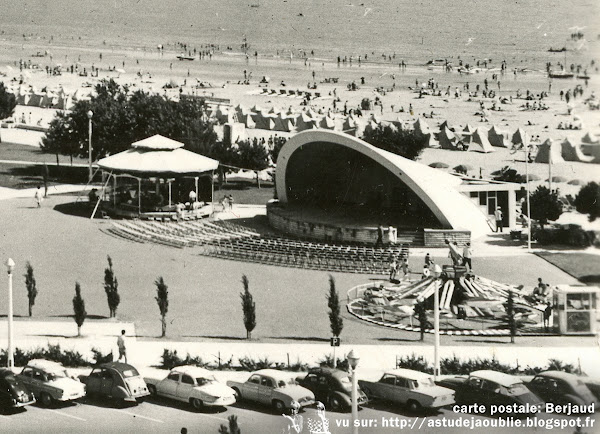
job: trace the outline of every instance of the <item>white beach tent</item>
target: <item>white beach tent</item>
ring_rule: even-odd
[[[453,150],[456,149],[457,142],[459,141],[455,134],[450,130],[446,127],[439,133],[438,138],[439,143],[442,149],[449,149]]]
[[[504,132],[500,130],[494,125],[488,131],[488,140],[492,146],[499,147],[508,147],[509,138],[508,133]]]
[[[528,137],[526,132],[520,128],[515,131],[515,132],[512,137],[511,143],[515,146],[527,146],[528,144]]]
[[[569,141],[569,139],[565,139],[561,144],[561,154],[564,160],[567,161],[585,162],[588,163],[593,162],[594,158],[583,153],[579,144],[574,144]]]
[[[416,135],[423,135],[431,133],[431,130],[429,126],[422,118],[418,118],[414,123],[414,124],[413,128]]]
[[[495,152],[489,141],[487,137],[487,133],[483,127],[478,127],[470,136],[469,151],[474,151],[479,152],[486,153]]]
[[[536,163],[545,163],[547,164],[551,162],[553,164],[565,162],[561,154],[561,151],[555,142],[551,139],[547,139],[544,143],[538,146],[538,151],[535,160]]]

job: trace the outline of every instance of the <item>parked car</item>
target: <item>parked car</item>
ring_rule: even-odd
[[[47,407],[58,401],[62,402],[75,400],[85,395],[85,386],[78,380],[70,377],[64,367],[59,363],[42,359],[35,359],[28,362],[18,377],[42,405]]]
[[[299,384],[313,392],[316,400],[322,402],[332,410],[337,411],[345,409],[350,409],[352,404],[351,397],[352,384],[348,373],[342,370],[324,367],[311,369],[306,376],[297,378]],[[358,388],[358,405],[365,405],[368,401],[367,397],[363,391]]]
[[[493,404],[498,405],[509,405],[513,404],[524,405],[537,406],[538,410],[542,410],[543,401],[526,387],[522,380],[517,377],[496,371],[488,370],[473,371],[468,377],[458,377],[442,379],[436,383],[442,386],[450,388],[455,390],[455,398],[457,403],[462,404],[482,404],[488,406]]]
[[[135,368],[129,364],[117,362],[109,362],[95,366],[89,376],[79,376],[86,386],[86,390],[88,395],[100,396],[115,400],[122,403],[129,402],[137,403],[143,401],[143,398],[150,394],[147,386],[143,379]]]
[[[597,405],[598,401],[580,377],[561,371],[546,371],[535,376],[526,386],[543,400],[550,403],[559,404],[589,405],[593,403]]]
[[[21,380],[18,379],[10,369],[0,369],[0,409],[4,411],[25,406],[36,402],[34,394],[28,390]]]
[[[246,382],[228,381],[227,385],[233,388],[238,399],[251,401],[272,406],[277,413],[282,413],[294,407],[291,402],[296,401],[301,408],[311,405],[315,403],[315,398],[313,392],[297,384],[294,379],[285,374],[284,372],[272,369],[263,369],[252,373]]]
[[[600,401],[600,380],[594,379],[587,377],[581,377],[582,380],[588,388],[598,401]]]
[[[206,369],[194,366],[180,366],[171,370],[169,374],[161,379],[146,377],[144,379],[151,394],[190,403],[197,410],[205,406],[225,406],[235,404],[235,391],[231,388],[217,381],[212,372]]]
[[[407,406],[409,410],[414,412],[424,409],[433,409],[453,404],[455,402],[454,397],[454,391],[447,388],[436,385],[431,375],[417,371],[406,369],[395,369],[384,373],[378,382],[374,382],[359,380],[359,384],[362,389],[370,399],[379,399],[396,403]]]

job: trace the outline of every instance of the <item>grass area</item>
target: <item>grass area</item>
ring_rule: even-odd
[[[25,165],[21,164],[4,163],[0,165],[0,187],[4,187],[18,189],[34,188],[39,185],[43,187],[44,166],[39,164]],[[61,165],[59,166],[48,164],[48,184],[78,184],[85,185],[88,180],[88,171],[87,167],[78,167],[67,165]],[[95,177],[96,182],[100,180],[100,172]]]
[[[584,283],[589,284],[596,284],[600,283],[600,256],[587,253],[560,253],[538,252],[537,255]]]
[[[39,148],[32,146],[17,144],[14,143],[0,142],[0,160],[5,160],[28,161],[39,163],[44,163],[56,165],[57,160],[55,154],[49,153],[45,153]],[[70,165],[71,161],[70,157],[59,155],[58,159],[60,165]],[[73,159],[73,163],[87,164],[87,160],[83,158],[75,157]]]
[[[265,205],[268,201],[274,197],[274,184],[271,182],[261,181],[261,188],[257,188],[256,180],[240,179],[228,179],[226,184],[225,182],[220,189],[215,188],[214,198],[218,201],[222,199],[224,195],[232,195],[234,199],[234,204],[250,204]]]

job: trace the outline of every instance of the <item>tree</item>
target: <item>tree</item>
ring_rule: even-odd
[[[16,104],[16,99],[15,95],[7,90],[3,82],[0,82],[0,120],[7,118],[13,115]]]
[[[420,341],[424,341],[425,330],[428,326],[429,322],[427,317],[425,300],[422,300],[416,303],[414,307],[414,311],[416,318],[419,323],[420,329]]]
[[[377,128],[366,131],[361,139],[376,147],[402,156],[412,160],[416,160],[426,146],[426,141],[421,137],[417,136],[414,132],[393,128],[388,125],[379,125]]]
[[[166,285],[162,276],[161,276],[155,280],[155,284],[157,288],[157,295],[155,298],[159,307],[161,317],[161,321],[162,331],[161,337],[165,337],[166,333],[166,315],[168,311],[168,303],[169,305],[168,296],[168,286]]]
[[[336,289],[335,279],[330,274],[329,279],[329,292],[327,295],[327,299],[329,310],[330,329],[334,337],[339,337],[343,329],[343,319],[340,314],[340,308],[339,297],[338,293]],[[335,345],[333,348],[333,368],[335,368],[337,363],[335,352]]]
[[[577,211],[588,215],[589,221],[593,221],[600,216],[600,184],[594,182],[590,182],[581,188],[575,199],[574,203]]]
[[[558,219],[562,213],[562,204],[559,200],[556,192],[551,192],[546,186],[539,186],[530,196],[531,216],[528,211],[526,202],[523,207],[523,213],[532,219],[538,220],[542,228],[547,224],[549,220],[554,221]]]
[[[511,343],[515,343],[515,338],[517,330],[517,322],[515,317],[514,298],[514,292],[509,290],[506,305],[506,311],[507,323],[510,333]]]
[[[247,140],[238,142],[239,154],[239,165],[245,168],[255,171],[257,178],[257,185],[260,189],[260,183],[259,172],[269,167],[269,152],[265,144],[260,142],[256,139],[252,140]]]
[[[109,267],[105,268],[104,283],[104,288],[107,296],[107,300],[109,308],[109,314],[110,318],[116,317],[116,313],[118,306],[120,303],[120,296],[118,293],[118,282],[113,270],[112,265],[112,260],[110,256],[107,256]]]
[[[76,294],[73,300],[74,319],[77,325],[78,330],[77,333],[77,337],[81,336],[80,330],[87,316],[87,313],[85,309],[85,304],[84,300],[81,295],[81,289],[80,284],[76,281],[75,292]]]
[[[518,173],[517,171],[509,166],[506,166],[498,171],[493,173],[494,177],[493,179],[498,181],[518,183],[526,183],[526,176]]]
[[[35,303],[35,300],[37,296],[38,292],[36,285],[36,280],[34,276],[34,271],[29,261],[26,264],[25,284],[26,284],[28,300],[28,306],[29,316],[32,317],[32,309]]]
[[[244,323],[247,333],[247,339],[251,339],[251,333],[256,326],[256,308],[255,303],[251,294],[249,290],[249,282],[247,276],[243,274],[242,279],[244,290],[240,295],[242,301],[243,319]]]

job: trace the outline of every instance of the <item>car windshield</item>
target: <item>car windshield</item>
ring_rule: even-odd
[[[54,381],[60,378],[67,378],[69,377],[66,371],[67,370],[55,370],[57,371],[49,372],[47,375],[48,381]]]
[[[213,377],[199,377],[195,379],[198,386],[202,386],[216,382],[216,379]]]
[[[124,378],[128,378],[132,377],[139,376],[139,373],[133,368],[129,369],[127,369],[122,372],[122,374]]]
[[[507,390],[509,395],[520,395],[529,392],[529,391],[523,383],[515,383],[508,387]]]
[[[292,378],[285,380],[278,380],[277,383],[277,387],[282,388],[280,387],[285,387],[288,385],[295,385],[296,383],[294,379]]]
[[[435,384],[432,378],[424,378],[426,379],[421,379],[416,382],[416,388],[425,388],[435,386]]]

